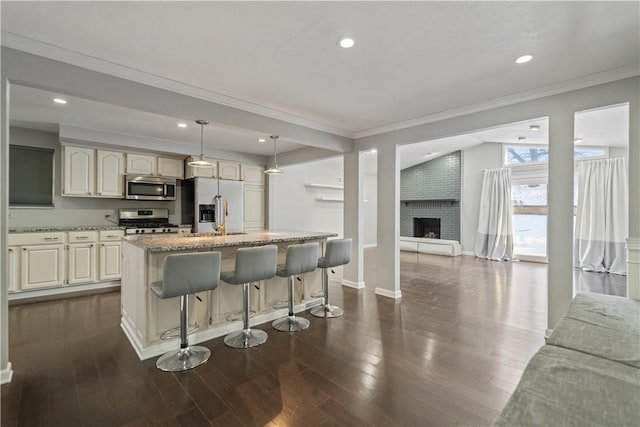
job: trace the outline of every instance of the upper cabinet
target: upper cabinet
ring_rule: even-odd
[[[218,162],[218,171],[220,179],[237,180],[241,180],[240,169],[240,163],[237,162],[223,161],[222,160]]]
[[[180,179],[184,179],[184,164],[182,159],[163,157],[157,157],[157,172],[158,176],[167,177],[171,177]]]
[[[126,158],[126,174],[133,175],[156,175],[156,160],[156,156],[152,155],[139,154],[135,154],[127,153]]]
[[[243,164],[241,166],[241,172],[242,180],[248,185],[265,185],[265,180],[264,167],[259,165]]]
[[[96,192],[99,197],[124,197],[123,184],[123,177],[125,168],[124,159],[124,154],[120,152],[97,150],[96,157],[96,162],[97,166],[96,171]]]
[[[189,157],[185,162],[185,178],[189,179],[190,178],[202,177],[209,178],[217,178],[217,161],[214,159],[205,158],[208,162],[212,163],[212,166],[192,166],[188,165],[188,162],[198,159],[195,157]]]
[[[94,149],[66,146],[63,148],[64,154],[64,170],[63,195],[90,196],[95,194],[94,182],[95,170],[95,153]]]

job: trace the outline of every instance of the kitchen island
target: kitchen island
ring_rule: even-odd
[[[162,280],[164,259],[170,254],[209,251],[219,251],[222,255],[222,271],[232,271],[235,266],[235,251],[241,247],[251,247],[273,244],[278,246],[278,263],[284,263],[287,245],[316,241],[320,243],[319,256],[324,253],[326,238],[338,236],[333,233],[294,231],[270,231],[266,230],[223,236],[207,233],[198,233],[182,235],[133,236],[124,238],[122,243],[121,326],[141,360],[157,356],[178,347],[178,339],[161,340],[162,333],[179,325],[179,298],[160,300],[150,289],[151,283]],[[230,285],[221,281],[219,287],[213,291],[203,292],[189,297],[189,323],[198,325],[199,329],[189,337],[190,343],[198,343],[222,336],[242,328],[242,286]],[[255,314],[250,321],[252,325],[262,324],[286,315],[287,311],[286,304],[281,303],[287,299],[287,278],[275,277],[269,280],[255,283],[251,294],[251,309]],[[313,298],[309,295],[322,289],[322,271],[318,270],[300,276],[296,286],[295,311],[299,312],[321,303],[321,298]],[[268,333],[280,333],[275,330]]]

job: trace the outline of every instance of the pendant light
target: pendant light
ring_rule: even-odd
[[[272,167],[264,171],[265,174],[273,175],[277,175],[282,174],[285,172],[278,168],[277,161],[277,148],[276,150],[277,139],[280,137],[276,135],[273,135],[269,137],[273,140],[274,144],[274,162]]]
[[[190,166],[208,167],[212,167],[215,165],[207,161],[204,156],[203,149],[203,130],[204,126],[209,124],[209,120],[195,120],[196,123],[201,126],[201,150],[199,158],[196,160],[191,161],[187,163]]]

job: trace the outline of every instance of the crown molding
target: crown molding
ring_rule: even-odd
[[[537,99],[562,93],[611,82],[640,75],[640,63],[626,66],[584,76],[554,84],[530,90],[448,110],[371,129],[355,132],[353,138],[358,139],[426,124],[462,116],[501,107]]]
[[[225,95],[157,75],[120,64],[44,42],[32,39],[11,32],[1,31],[1,44],[6,47],[65,63],[166,90],[264,116],[324,132],[349,138],[353,138],[353,132],[326,124]]]

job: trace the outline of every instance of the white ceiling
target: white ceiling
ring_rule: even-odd
[[[235,100],[325,124],[347,135],[508,96],[513,96],[603,72],[624,69],[636,70],[640,59],[640,2],[167,2],[2,2],[2,32],[34,40],[189,85],[208,94],[222,94]],[[351,50],[340,49],[336,43],[343,36],[352,36],[357,43]],[[528,52],[536,56],[527,65],[515,65],[513,59]]]
[[[505,125],[493,128],[481,130],[462,135],[400,146],[401,170],[446,154],[486,142],[520,145],[548,145],[548,118],[544,117]],[[574,137],[584,139],[576,145],[589,146],[628,146],[629,130],[629,110],[628,103],[579,112],[575,113]],[[538,130],[531,130],[531,125],[539,126]]]
[[[174,118],[102,103],[18,85],[12,85],[10,99],[10,120],[12,125],[58,133],[59,125],[69,125],[81,128],[99,130],[121,135],[131,135],[160,140],[193,143],[193,150],[189,154],[198,154],[200,150],[200,126],[188,118]],[[273,145],[268,135],[261,134],[242,129],[223,127],[212,122],[204,128],[204,146],[224,150],[235,151],[266,156],[273,154]],[[302,145],[279,138],[277,148],[280,153],[304,147]],[[63,97],[68,104],[62,105],[52,102],[55,97]],[[188,128],[180,128],[176,125],[180,122],[186,123]],[[267,143],[259,143],[258,138],[265,138]]]

